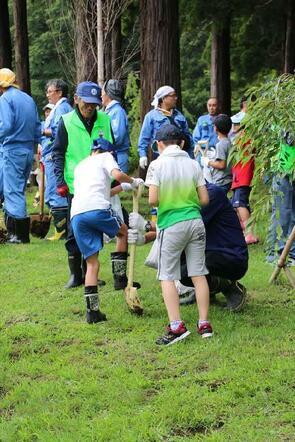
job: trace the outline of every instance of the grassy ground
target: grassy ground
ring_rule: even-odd
[[[283,276],[278,286],[269,286],[267,282],[273,268],[264,263],[262,246],[254,246],[250,252],[250,269],[244,280],[249,292],[249,300],[244,312],[239,314],[228,313],[219,306],[212,306],[210,315],[215,331],[214,339],[204,341],[195,334],[196,306],[182,307],[183,317],[192,333],[185,342],[163,349],[153,344],[167,322],[154,270],[142,266],[149,249],[148,245],[138,249],[136,279],[143,285],[139,292],[145,308],[144,317],[134,317],[128,312],[122,292],[113,292],[109,253],[115,248],[113,243],[107,245],[101,255],[102,267],[101,276],[108,284],[100,291],[101,307],[108,317],[108,322],[90,326],[85,323],[85,310],[81,288],[69,291],[62,288],[67,278],[66,257],[62,242],[54,243],[33,239],[30,245],[0,245],[1,304],[0,331],[0,441],[188,441],[195,440],[218,441],[294,441],[294,395],[294,294]]]

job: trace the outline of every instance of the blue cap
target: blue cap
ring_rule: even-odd
[[[157,141],[181,140],[184,140],[185,138],[182,132],[179,128],[174,125],[170,124],[165,124],[156,132],[155,137]]]
[[[99,150],[105,151],[106,152],[110,152],[114,151],[114,145],[107,140],[102,137],[99,137],[93,141],[93,144],[91,148],[92,151]]]
[[[93,82],[85,81],[86,82],[82,82],[77,85],[76,94],[77,95],[86,103],[88,103],[100,105],[102,104],[101,99],[101,89],[97,84]]]

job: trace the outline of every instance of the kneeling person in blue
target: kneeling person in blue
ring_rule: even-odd
[[[85,279],[85,296],[87,311],[86,319],[88,323],[95,323],[106,320],[106,316],[100,311],[98,294],[97,281],[99,266],[98,253],[103,247],[103,233],[112,238],[117,235],[116,252],[112,254],[112,260],[114,279],[118,278],[120,283],[122,279],[127,280],[126,274],[127,262],[127,227],[116,213],[111,209],[110,197],[119,190],[115,188],[111,190],[111,182],[113,178],[121,184],[121,190],[127,190],[126,186],[135,189],[143,180],[132,178],[120,171],[119,167],[112,154],[114,146],[104,138],[98,138],[93,144],[90,156],[80,162],[75,169],[74,176],[74,196],[71,209],[71,224],[77,244],[87,264],[87,269]]]

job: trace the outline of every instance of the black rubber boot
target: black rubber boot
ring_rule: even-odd
[[[17,243],[14,241],[17,241],[16,232],[15,219],[5,214],[4,220],[7,231],[7,242],[10,243]],[[20,243],[20,241],[16,242],[19,243]]]
[[[69,255],[68,258],[68,263],[70,271],[70,277],[68,282],[65,286],[65,288],[69,289],[77,287],[83,285],[82,273],[81,264],[81,256],[80,254],[78,255]]]
[[[227,303],[226,308],[233,312],[237,312],[241,311],[244,306],[246,302],[247,294],[246,288],[241,284],[237,281],[233,281],[227,280],[220,278],[220,290],[224,295],[226,299]]]
[[[30,217],[23,218],[19,219],[8,217],[7,220],[7,228],[9,237],[7,241],[7,243],[13,244],[30,243]]]
[[[86,314],[86,321],[90,324],[99,322],[107,320],[106,315],[99,310],[99,302],[97,286],[85,286],[85,295],[84,293],[85,298],[87,311]]]
[[[128,283],[128,279],[126,274],[127,266],[127,259],[128,253],[126,252],[112,252],[111,255],[112,269],[114,281],[114,286],[115,290],[121,290],[126,288]],[[137,282],[133,282],[133,287],[139,288],[142,286]]]
[[[55,232],[53,236],[47,239],[52,241],[59,240],[63,240],[67,238],[67,208],[65,207],[60,207],[58,208],[52,208],[51,211],[55,228]]]

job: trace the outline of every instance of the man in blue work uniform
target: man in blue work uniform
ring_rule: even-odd
[[[128,163],[130,143],[129,135],[128,120],[127,115],[121,104],[123,97],[123,90],[122,85],[119,80],[111,79],[106,81],[102,89],[102,95],[101,93],[102,102],[106,114],[108,114],[111,120],[111,124],[113,135],[116,155],[117,157],[117,162],[122,172],[128,173]]]
[[[208,147],[215,147],[218,140],[217,135],[214,129],[214,125],[213,121],[215,116],[217,116],[218,112],[218,103],[216,98],[210,97],[207,103],[208,114],[202,116],[198,118],[195,128],[193,132],[193,140],[195,145],[201,140],[208,141]]]
[[[165,124],[172,124],[178,127],[183,133],[185,137],[185,144],[184,148],[193,159],[193,154],[194,146],[192,137],[189,131],[187,120],[181,112],[176,109],[177,99],[177,95],[174,89],[169,86],[162,86],[157,91],[151,104],[155,108],[147,113],[144,119],[138,142],[139,161],[140,169],[146,170],[148,163],[148,148],[154,143],[156,132]]]
[[[45,197],[45,201],[51,211],[55,228],[55,234],[48,240],[57,240],[66,238],[67,212],[67,198],[59,196],[56,192],[56,178],[54,172],[54,167],[52,157],[52,149],[59,121],[62,115],[72,111],[73,110],[67,99],[68,91],[68,86],[62,79],[54,79],[47,82],[46,89],[46,93],[49,104],[54,105],[45,121],[42,133],[42,138],[41,142],[42,146],[41,153],[41,159],[45,167],[46,184]]]
[[[2,68],[0,72],[0,141],[3,145],[3,182],[4,206],[6,225],[8,233],[8,242],[13,243],[26,243],[30,242],[29,234],[30,226],[30,219],[27,215],[25,193],[26,184],[31,170],[34,154],[34,146],[39,142],[41,134],[41,127],[35,102],[29,95],[24,92],[19,90],[15,80],[15,75],[10,69]]]

